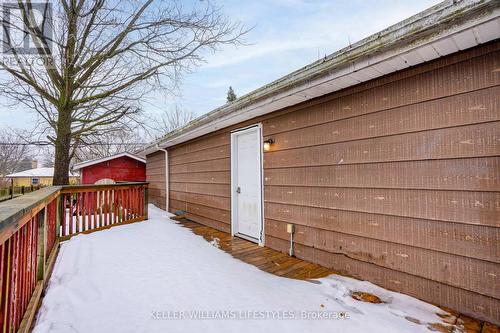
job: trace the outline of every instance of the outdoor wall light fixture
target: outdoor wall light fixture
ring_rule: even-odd
[[[271,147],[271,146],[274,142],[274,140],[273,139],[269,139],[264,141],[263,146],[264,151],[269,151]]]

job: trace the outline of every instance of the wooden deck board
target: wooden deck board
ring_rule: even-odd
[[[218,238],[218,247],[235,258],[247,263],[253,265],[262,270],[275,275],[294,279],[307,280],[321,278],[334,273],[334,271],[318,265],[299,259],[269,248],[263,247],[246,240],[236,237],[232,237],[231,235],[186,219],[176,219],[178,224],[191,230],[193,233],[203,237],[206,241],[212,241]]]

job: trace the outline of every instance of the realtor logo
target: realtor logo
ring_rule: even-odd
[[[2,10],[2,30],[1,34],[2,44],[2,51],[4,54],[17,55],[46,55],[51,54],[51,48],[53,33],[52,4],[48,2],[36,2],[32,3],[20,2],[4,2],[1,4]]]

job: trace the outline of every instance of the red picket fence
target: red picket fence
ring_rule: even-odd
[[[35,312],[40,301],[43,289],[47,284],[57,253],[59,242],[67,239],[76,234],[101,230],[116,225],[134,222],[147,219],[147,183],[127,183],[129,184],[67,186],[59,187],[47,187],[24,196],[0,203],[0,333],[29,332],[35,316]]]

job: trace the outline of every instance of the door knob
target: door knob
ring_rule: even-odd
[[[241,193],[241,188],[238,186],[236,190],[237,193]]]

